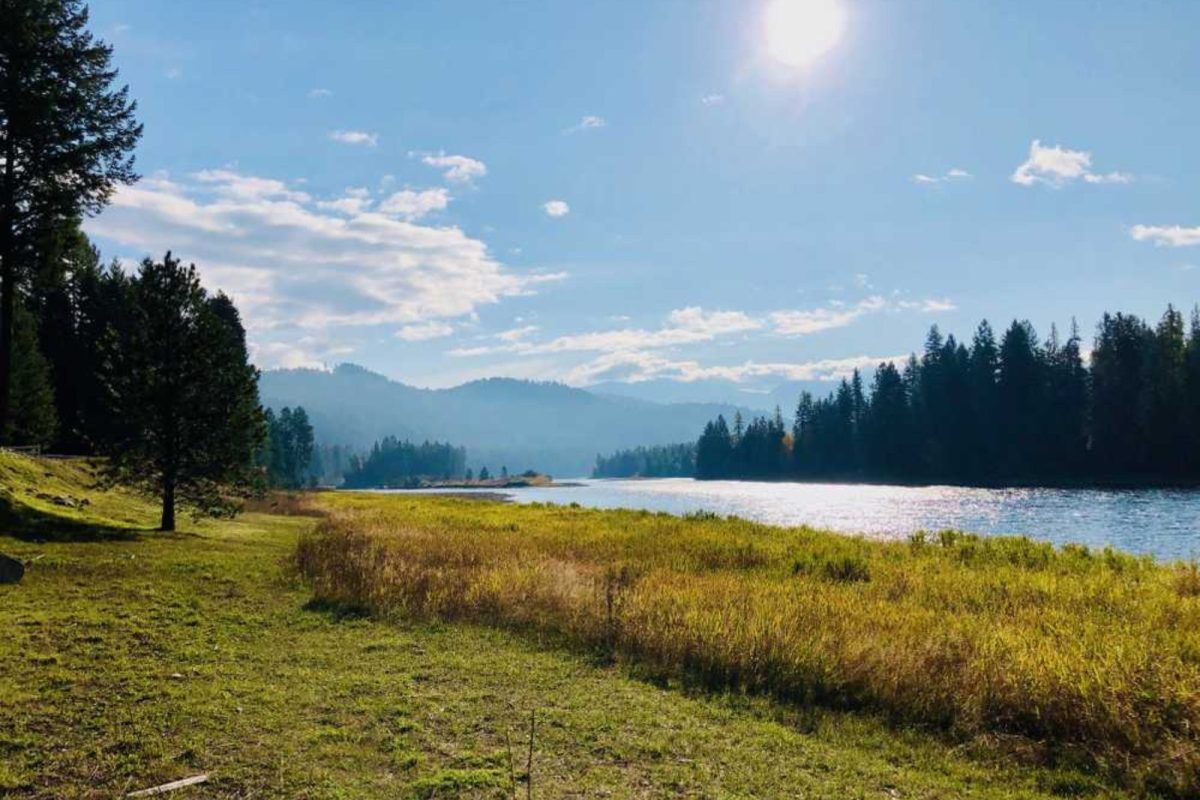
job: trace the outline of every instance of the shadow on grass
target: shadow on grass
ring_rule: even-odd
[[[57,543],[135,541],[151,529],[133,529],[79,520],[36,509],[14,502],[11,498],[0,495],[0,534],[5,534],[24,541],[53,542]]]
[[[371,617],[369,610],[364,606],[357,604],[319,599],[314,598],[305,603],[302,608],[306,611],[328,615],[335,622],[348,621],[366,619]]]

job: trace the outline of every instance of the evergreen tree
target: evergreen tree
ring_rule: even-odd
[[[1188,427],[1186,406],[1187,376],[1187,345],[1183,315],[1169,306],[1148,341],[1145,362],[1146,376],[1143,384],[1141,406],[1141,423],[1145,433],[1146,456],[1152,471],[1160,475],[1179,473],[1188,460],[1186,431]]]
[[[1043,360],[1036,333],[1029,321],[1014,321],[1002,338],[999,350],[999,366],[997,384],[997,394],[999,405],[999,428],[1003,439],[1000,462],[1003,475],[1010,477],[1024,477],[1043,471],[1041,459],[1043,452],[1044,411],[1045,405]]]
[[[865,456],[866,466],[870,474],[885,477],[900,478],[910,475],[914,454],[912,428],[907,394],[902,376],[893,364],[885,362],[876,369],[872,387],[865,434]]]
[[[1185,473],[1193,475],[1200,474],[1200,305],[1193,308],[1190,322],[1185,364],[1184,421],[1183,437],[1185,441],[1185,451],[1187,458],[1184,468]]]
[[[1047,383],[1046,398],[1045,455],[1047,473],[1063,475],[1081,475],[1087,467],[1087,411],[1089,387],[1087,370],[1083,363],[1077,326],[1072,320],[1071,332],[1065,343],[1059,343],[1057,331],[1053,326],[1045,350]]]
[[[19,304],[16,308],[14,332],[15,355],[12,380],[12,407],[4,433],[4,440],[19,445],[45,445],[52,441],[57,426],[49,366],[39,347],[35,318]]]
[[[99,252],[85,236],[77,218],[52,227],[41,239],[29,295],[31,309],[38,317],[39,338],[50,365],[59,429],[53,446],[57,453],[86,454],[92,451],[93,428],[103,427],[102,409],[96,401],[103,395],[98,380],[98,341],[107,334],[109,322],[107,310],[97,303],[97,291],[103,282],[111,279],[102,266]]]
[[[314,431],[303,407],[283,407],[277,416],[270,408],[265,413],[267,435],[265,444],[255,461],[266,471],[269,485],[287,489],[298,489],[309,483],[310,476],[314,479],[321,474],[319,453],[314,449]]]
[[[792,437],[792,471],[798,474],[813,473],[817,467],[814,456],[815,406],[812,394],[804,390],[800,396],[794,418]]]
[[[79,0],[5,0],[0,3],[0,133],[0,431],[7,430],[13,386],[14,337],[17,296],[32,271],[39,239],[61,221],[99,210],[109,198],[116,185],[135,181],[132,151],[142,132],[133,115],[137,105],[129,100],[127,88],[115,88],[117,72],[111,65],[111,48],[89,34],[87,7]]]
[[[199,514],[230,513],[236,508],[229,499],[229,489],[249,483],[253,456],[265,436],[264,416],[257,399],[257,371],[248,363],[244,332],[234,305],[222,294],[210,297],[201,286],[194,266],[185,267],[168,252],[160,263],[147,258],[127,286],[127,314],[104,361],[104,378],[114,425],[103,445],[115,475],[125,481],[150,487],[162,498],[161,530],[174,531],[177,501],[186,503]]]
[[[967,469],[969,475],[978,477],[995,472],[998,465],[1000,438],[997,424],[999,417],[999,400],[997,392],[997,379],[999,371],[999,350],[990,324],[985,319],[979,325],[973,337],[968,363],[967,394],[965,401],[969,406],[972,428],[969,438],[971,455]]]
[[[1152,334],[1143,322],[1135,316],[1118,313],[1104,315],[1099,324],[1091,361],[1092,390],[1091,407],[1093,458],[1097,469],[1108,475],[1130,474],[1143,471],[1146,461],[1146,449],[1144,445],[1142,382],[1144,378],[1148,341]]]

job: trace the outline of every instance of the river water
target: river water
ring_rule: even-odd
[[[737,516],[777,525],[805,525],[880,538],[903,538],[918,530],[934,531],[951,528],[983,534],[1022,534],[1057,544],[1076,543],[1097,547],[1109,545],[1128,552],[1152,555],[1161,559],[1200,559],[1200,490],[985,489],[942,486],[918,487],[881,485],[699,481],[682,478],[628,480],[580,480],[579,485],[502,490],[516,502],[577,503],[585,507],[645,509],[679,514],[696,511]]]

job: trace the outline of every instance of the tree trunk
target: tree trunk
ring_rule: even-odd
[[[175,488],[174,479],[164,481],[162,499],[162,510],[160,530],[164,532],[171,532],[175,531]]]

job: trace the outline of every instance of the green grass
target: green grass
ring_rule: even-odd
[[[168,536],[151,531],[157,510],[132,494],[96,490],[85,464],[32,461],[0,453],[0,491],[9,508],[0,526],[0,551],[31,562],[24,582],[0,590],[0,796],[26,798],[108,798],[203,771],[212,781],[170,796],[185,798],[392,798],[510,797],[514,777],[523,797],[529,714],[537,718],[532,774],[534,797],[1038,798],[1056,796],[1119,796],[1078,772],[1010,766],[987,742],[955,747],[915,730],[890,727],[872,715],[829,712],[732,692],[692,691],[672,681],[648,681],[537,636],[465,624],[370,619],[344,603],[319,604],[291,568],[297,541],[317,524],[313,517],[252,513],[233,521],[205,522]],[[417,517],[479,514],[486,531],[501,511],[463,501],[416,501]],[[91,501],[82,509],[35,498],[38,493]]]

